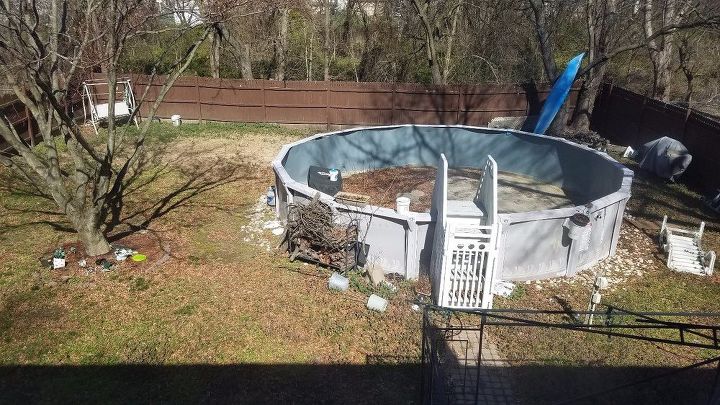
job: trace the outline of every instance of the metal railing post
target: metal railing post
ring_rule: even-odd
[[[479,334],[478,352],[476,370],[476,374],[474,402],[475,404],[479,403],[480,381],[480,375],[482,367],[482,355],[484,335],[484,329],[486,321],[486,314],[483,312],[481,316],[481,320]]]

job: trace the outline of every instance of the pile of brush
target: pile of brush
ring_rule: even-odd
[[[307,204],[289,204],[285,240],[291,260],[298,258],[325,266],[345,271],[356,267],[358,239],[358,227],[356,221],[350,221],[346,226],[336,223],[334,213],[328,205],[320,201],[318,194]]]

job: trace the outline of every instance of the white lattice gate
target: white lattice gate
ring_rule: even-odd
[[[490,308],[492,304],[491,286],[492,286],[496,252],[496,233],[493,226],[474,226],[450,219],[447,226],[443,273],[443,281],[440,289],[442,293],[439,305],[451,308]]]
[[[492,307],[492,288],[496,265],[498,225],[497,220],[497,167],[495,161],[489,156],[475,202],[478,209],[470,212],[466,210],[454,211],[453,206],[464,206],[453,204],[448,208],[447,193],[447,164],[445,157],[441,154],[433,199],[434,211],[436,215],[436,223],[431,273],[435,300],[438,305],[450,308],[481,308],[486,309]]]

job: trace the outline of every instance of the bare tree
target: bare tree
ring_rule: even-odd
[[[693,2],[689,0],[645,0],[643,9],[644,15],[644,32],[646,38],[653,38],[648,40],[648,49],[653,68],[653,77],[652,96],[659,98],[664,101],[670,101],[670,85],[672,78],[671,62],[675,47],[674,34],[670,34],[659,37],[653,37],[656,26],[673,25],[680,24],[690,9]]]
[[[200,20],[212,26],[211,41],[210,64],[211,75],[219,78],[223,44],[229,44],[229,50],[237,62],[237,66],[243,79],[253,79],[250,51],[250,45],[243,42],[237,34],[229,29],[228,24],[233,21],[260,12],[247,10],[249,2],[245,0],[199,0]]]
[[[454,1],[411,0],[420,22],[424,36],[427,62],[431,72],[433,84],[446,84],[451,70],[452,50],[457,28],[462,1]]]
[[[686,36],[681,39],[678,49],[679,65],[678,69],[683,71],[686,81],[686,90],[684,100],[689,107],[692,100],[693,92],[693,82],[695,74],[694,72],[692,48],[690,44],[690,39]]]
[[[595,99],[605,77],[609,62],[617,56],[640,49],[649,48],[656,68],[655,81],[657,89],[661,89],[664,95],[669,88],[670,73],[665,70],[670,70],[670,58],[673,48],[671,44],[673,34],[679,31],[718,24],[720,16],[715,8],[709,6],[713,2],[706,2],[702,13],[698,12],[699,6],[690,7],[686,6],[677,12],[669,12],[675,17],[667,19],[668,11],[663,9],[665,14],[652,14],[651,9],[653,0],[584,0],[584,4],[580,2],[552,2],[537,0],[527,0],[531,11],[531,17],[546,76],[553,81],[558,74],[556,53],[557,39],[551,34],[555,24],[564,24],[572,17],[565,13],[563,18],[558,18],[558,14],[563,12],[563,7],[573,13],[584,9],[587,44],[586,53],[586,64],[577,77],[583,81],[573,120],[573,127],[578,130],[588,130]],[[558,132],[565,120],[561,112],[553,125],[553,131]],[[684,4],[694,0],[662,0],[678,6],[680,1]],[[641,19],[639,12],[641,3],[645,8]]]
[[[0,71],[4,80],[10,84],[15,95],[28,109],[36,122],[43,141],[41,147],[33,148],[25,144],[11,123],[4,116],[0,121],[0,136],[14,148],[18,155],[13,157],[0,156],[0,161],[48,194],[75,228],[89,255],[103,254],[111,249],[103,232],[103,225],[110,212],[120,207],[127,174],[137,169],[137,163],[143,153],[143,145],[151,120],[145,120],[136,136],[130,136],[125,128],[115,125],[116,88],[119,74],[117,67],[127,41],[137,37],[171,31],[179,35],[192,35],[194,40],[175,62],[147,113],[152,117],[175,80],[187,67],[210,32],[211,26],[160,26],[156,23],[162,17],[155,2],[150,0],[119,1],[115,0],[51,0],[34,2],[3,0],[0,4]],[[84,72],[97,64],[104,64],[107,68],[109,119],[103,147],[95,147],[66,108]],[[103,49],[102,60],[87,59],[87,49]],[[67,152],[61,152],[60,143],[65,145]],[[147,88],[140,98],[141,103],[147,93]],[[98,31],[90,28],[97,23]]]
[[[558,24],[567,22],[572,14],[577,8],[577,3],[571,2],[560,2],[556,3],[539,0],[527,0],[529,5],[531,22],[532,22],[546,77],[549,82],[554,82],[559,76],[558,66],[556,61],[555,46],[553,34]],[[553,121],[549,129],[549,133],[554,134],[559,134],[564,132],[569,113],[568,103],[565,103],[558,112]]]
[[[220,67],[222,44],[222,36],[219,30],[213,29],[211,34],[210,55],[210,65],[211,77],[216,78],[220,78]]]

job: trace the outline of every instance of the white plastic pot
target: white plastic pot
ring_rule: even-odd
[[[176,114],[170,117],[171,120],[173,125],[176,126],[180,126],[182,122],[182,119],[180,115]]]
[[[398,197],[396,200],[396,212],[399,214],[408,214],[410,210],[409,209],[411,200],[407,197]]]
[[[328,284],[328,288],[333,290],[342,291],[346,291],[349,287],[349,279],[334,271],[329,279]]]

